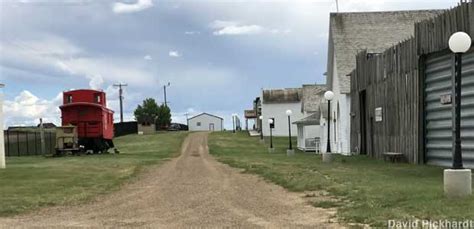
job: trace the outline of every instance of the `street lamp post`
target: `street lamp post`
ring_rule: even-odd
[[[260,126],[260,141],[263,142],[264,142],[263,129],[263,116],[259,116]]]
[[[270,132],[270,145],[269,152],[271,153],[275,152],[274,151],[272,136],[272,128],[274,124],[274,120],[275,119],[272,118],[268,119],[268,120]]]
[[[287,150],[287,156],[291,156],[294,155],[294,151],[292,145],[291,128],[291,120],[292,110],[288,110],[287,109],[286,114],[288,117],[289,139],[289,148]]]
[[[449,197],[464,197],[472,194],[472,177],[471,170],[463,168],[463,164],[461,142],[461,103],[462,81],[462,55],[471,48],[472,41],[470,36],[464,32],[456,32],[450,37],[448,42],[450,50],[454,53],[454,67],[453,92],[454,96],[453,113],[454,118],[453,123],[453,150],[452,169],[448,169],[444,170],[444,192]]]
[[[327,147],[326,152],[322,154],[323,163],[324,162],[330,162],[332,161],[331,148],[330,136],[331,136],[330,132],[331,118],[331,101],[334,97],[334,93],[331,91],[326,91],[324,95],[325,98],[328,102],[328,109],[327,126],[328,130],[327,135]]]
[[[5,152],[4,141],[4,137],[3,118],[3,95],[0,91],[0,169],[5,169],[6,167]],[[4,87],[5,85],[0,83],[0,89]]]

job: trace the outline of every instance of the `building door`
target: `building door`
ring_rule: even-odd
[[[366,97],[366,91],[364,90],[359,93],[359,100],[360,110],[359,108],[360,114],[360,121],[359,119],[361,132],[360,135],[360,154],[365,155],[367,154],[367,127],[367,116]]]
[[[454,59],[451,53],[445,54],[432,54],[427,57],[425,63],[424,86],[424,136],[425,162],[429,164],[444,166],[452,166],[453,130],[453,126],[454,116],[452,108],[452,104],[446,103],[446,98],[452,95],[453,87],[452,83],[454,72]],[[474,52],[463,54],[462,88],[461,109],[461,132],[463,161],[465,167],[474,167]],[[453,96],[451,101],[454,102]]]
[[[215,130],[214,123],[210,123],[209,126],[209,131],[214,131]]]

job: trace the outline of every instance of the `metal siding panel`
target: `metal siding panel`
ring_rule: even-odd
[[[443,166],[447,167],[451,166],[452,154],[452,120],[453,116],[452,111],[452,105],[441,105],[439,96],[452,93],[452,54],[440,55],[436,55],[429,56],[426,60],[424,99],[425,117],[425,151],[428,164]],[[464,166],[470,168],[474,168],[474,52],[463,55],[463,69],[462,96],[461,127],[462,149]]]

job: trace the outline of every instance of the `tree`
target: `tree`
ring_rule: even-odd
[[[138,105],[134,112],[135,119],[140,123],[146,125],[154,124],[156,121],[160,113],[160,109],[156,102],[153,98],[148,98],[144,100],[142,105]]]
[[[165,129],[169,127],[171,123],[171,112],[169,107],[163,104],[159,107],[159,110],[158,117],[156,123],[160,128]]]

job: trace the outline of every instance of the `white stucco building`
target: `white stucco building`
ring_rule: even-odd
[[[262,100],[261,109],[263,120],[263,126],[262,130],[264,136],[270,136],[270,131],[268,121],[268,119],[273,118],[275,119],[275,127],[272,131],[273,136],[288,136],[288,117],[286,114],[286,110],[292,110],[293,114],[291,116],[291,122],[302,119],[304,116],[301,109],[302,88],[288,88],[286,89],[264,89],[262,92]],[[297,136],[297,127],[295,124],[291,124],[291,131],[293,136]]]
[[[350,148],[350,127],[352,118],[350,108],[351,103],[350,90],[350,73],[356,68],[356,54],[362,50],[367,50],[370,55],[376,55],[391,46],[405,39],[407,39],[414,34],[414,22],[430,18],[438,12],[434,11],[393,11],[391,12],[368,12],[346,13],[331,13],[330,17],[328,50],[327,75],[327,89],[333,91],[335,96],[331,103],[331,151],[347,155],[356,150]],[[327,133],[327,118],[323,118],[321,123],[324,129],[324,133]],[[325,134],[321,142],[323,146],[327,145],[327,134]],[[325,153],[326,147],[322,147]]]
[[[200,114],[195,116],[188,119],[189,132],[190,131],[223,131],[223,118],[210,114],[206,113],[202,113]]]

